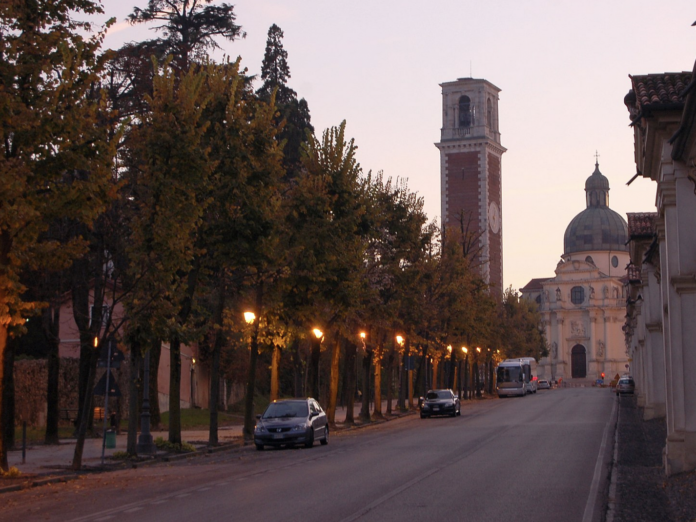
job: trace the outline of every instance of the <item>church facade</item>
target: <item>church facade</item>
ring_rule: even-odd
[[[585,184],[586,208],[572,219],[564,234],[564,251],[555,271],[555,277],[533,279],[521,291],[523,297],[535,301],[539,307],[550,354],[539,362],[537,374],[541,378],[588,383],[605,376],[605,380],[628,373],[630,369],[622,330],[625,313],[624,285],[629,257],[627,243],[627,223],[620,215],[609,208],[609,181],[601,173],[597,162],[594,171]]]
[[[455,81],[442,83],[442,125],[440,142],[435,144],[440,152],[441,190],[441,212],[442,226],[447,234],[460,234],[465,242],[470,244],[473,259],[483,278],[498,294],[503,295],[502,231],[502,156],[506,149],[501,145],[498,114],[499,88],[484,79],[462,78]]]

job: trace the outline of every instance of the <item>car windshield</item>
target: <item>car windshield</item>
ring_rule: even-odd
[[[279,418],[308,417],[308,406],[306,402],[302,401],[289,401],[287,402],[278,402],[270,404],[262,416],[263,419]]]
[[[448,391],[445,390],[441,391],[431,391],[427,393],[426,397],[428,400],[447,399],[451,399],[452,397],[451,393]]]

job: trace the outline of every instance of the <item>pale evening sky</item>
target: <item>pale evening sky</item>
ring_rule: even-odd
[[[463,77],[484,78],[502,89],[499,105],[501,141],[507,149],[502,162],[503,195],[502,218],[505,287],[522,288],[532,277],[552,277],[563,248],[563,234],[570,220],[585,207],[584,181],[594,171],[595,149],[599,152],[600,171],[610,180],[610,207],[626,218],[626,212],[654,211],[655,183],[639,178],[628,188],[625,183],[635,174],[632,131],[623,99],[630,87],[629,74],[691,71],[696,57],[696,27],[691,27],[696,11],[691,0],[670,0],[658,4],[651,0],[499,0],[418,2],[411,0],[356,0],[340,2],[325,0],[230,0],[247,38],[223,45],[226,55],[240,57],[249,74],[260,74],[268,28],[275,22],[285,33],[283,42],[291,72],[290,87],[307,100],[316,134],[346,119],[348,136],[356,139],[359,162],[364,170],[383,171],[386,176],[407,178],[411,189],[423,197],[429,219],[440,218],[440,160],[434,143],[439,141],[441,124],[441,83]],[[155,37],[143,26],[129,26],[124,20],[134,6],[145,7],[148,0],[103,0],[107,15],[118,18],[104,45],[115,49],[125,42]]]

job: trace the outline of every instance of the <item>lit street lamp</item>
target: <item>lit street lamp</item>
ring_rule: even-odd
[[[320,329],[316,327],[312,329],[313,337],[310,337],[311,341],[310,367],[309,386],[312,397],[318,401],[320,400],[319,393],[319,389],[320,385],[319,380],[319,366],[321,347],[321,343],[324,337],[324,332]]]
[[[256,370],[256,364],[258,356],[258,344],[259,322],[255,313],[248,311],[243,314],[245,322],[249,325],[253,327],[250,344],[250,355],[246,386],[245,409],[243,436],[245,444],[249,444],[253,442],[254,429],[255,423],[254,398]]]

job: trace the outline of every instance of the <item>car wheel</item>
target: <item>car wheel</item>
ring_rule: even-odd
[[[325,434],[324,438],[320,440],[321,445],[327,445],[329,442],[329,429],[328,424],[325,428]]]
[[[314,443],[314,430],[312,427],[310,430],[310,435],[306,442],[305,443],[305,447],[308,448],[312,448]]]
[[[263,451],[265,445],[256,443],[255,446],[257,451]]]
[[[421,419],[425,419],[428,417],[425,415],[421,414],[420,417]]]

